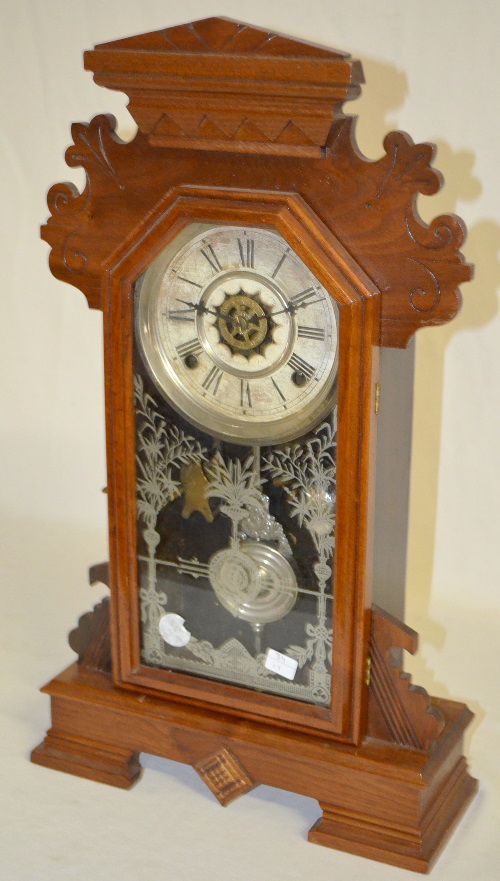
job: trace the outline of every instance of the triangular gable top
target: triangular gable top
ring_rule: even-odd
[[[226,18],[212,17],[194,22],[100,44],[95,49],[134,50],[168,53],[222,54],[229,55],[253,55],[265,57],[299,58],[349,59],[348,53],[332,50],[288,37]]]

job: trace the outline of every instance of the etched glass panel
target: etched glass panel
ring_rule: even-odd
[[[322,705],[329,703],[331,679],[332,627],[332,574],[334,549],[335,491],[336,409],[312,432],[291,444],[260,448],[229,445],[204,434],[181,420],[150,385],[147,376],[135,374],[137,499],[142,662],[151,666],[179,670]],[[284,673],[273,659],[276,652],[295,661]]]

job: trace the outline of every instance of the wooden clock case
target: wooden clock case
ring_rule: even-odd
[[[462,754],[463,735],[472,715],[463,704],[431,698],[394,664],[393,649],[416,651],[417,634],[371,603],[376,429],[380,399],[379,358],[383,347],[404,348],[417,329],[451,320],[461,304],[457,286],[472,276],[458,251],[465,231],[457,217],[439,216],[427,227],[414,209],[417,193],[436,193],[441,179],[430,165],[434,149],[397,131],[385,137],[385,155],[374,163],[362,157],[354,144],[354,118],[344,116],[341,103],[358,95],[363,76],[360,64],[347,56],[224,19],[215,18],[98,46],[84,58],[99,85],[127,92],[139,132],[130,143],[122,143],[114,133],[114,119],[103,115],[72,126],[74,143],[66,153],[67,165],[84,167],[88,181],[81,195],[71,184],[56,184],[49,192],[50,217],[41,234],[51,247],[50,266],[55,276],[79,288],[104,317],[110,563],[91,568],[91,580],[109,583],[111,596],[83,617],[69,638],[79,660],[42,689],[52,700],[52,728],[31,756],[36,763],[126,788],[140,776],[140,750],[192,764],[223,805],[262,782],[319,799],[323,815],[309,832],[309,840],[425,873],[476,789]],[[141,664],[138,623],[132,391],[132,285],[163,247],[191,220],[267,225],[278,230],[340,304],[338,480],[332,704],[324,709]]]

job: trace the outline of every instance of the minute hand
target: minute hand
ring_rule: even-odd
[[[270,314],[274,317],[284,313],[293,314],[300,308],[304,308],[319,302],[322,302],[322,298],[318,298],[318,299],[310,301],[305,301],[297,304],[289,303],[289,305],[283,309],[277,312],[273,312]]]

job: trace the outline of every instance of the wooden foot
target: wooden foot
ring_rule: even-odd
[[[43,742],[32,751],[31,759],[34,763],[121,788],[128,789],[135,783],[142,773],[138,752],[133,752],[100,742],[68,736],[49,731]]]
[[[377,816],[336,807],[328,804],[320,803],[323,814],[310,830],[308,836],[309,841],[375,860],[427,874],[458,820],[477,791],[477,781],[469,776],[465,760],[461,757],[440,792],[433,800],[428,800],[424,791],[419,795],[416,789],[407,788],[406,798],[409,806],[413,801],[415,814],[406,818],[404,823],[380,817],[380,804],[374,805]],[[427,801],[428,809],[422,811],[422,805]]]

